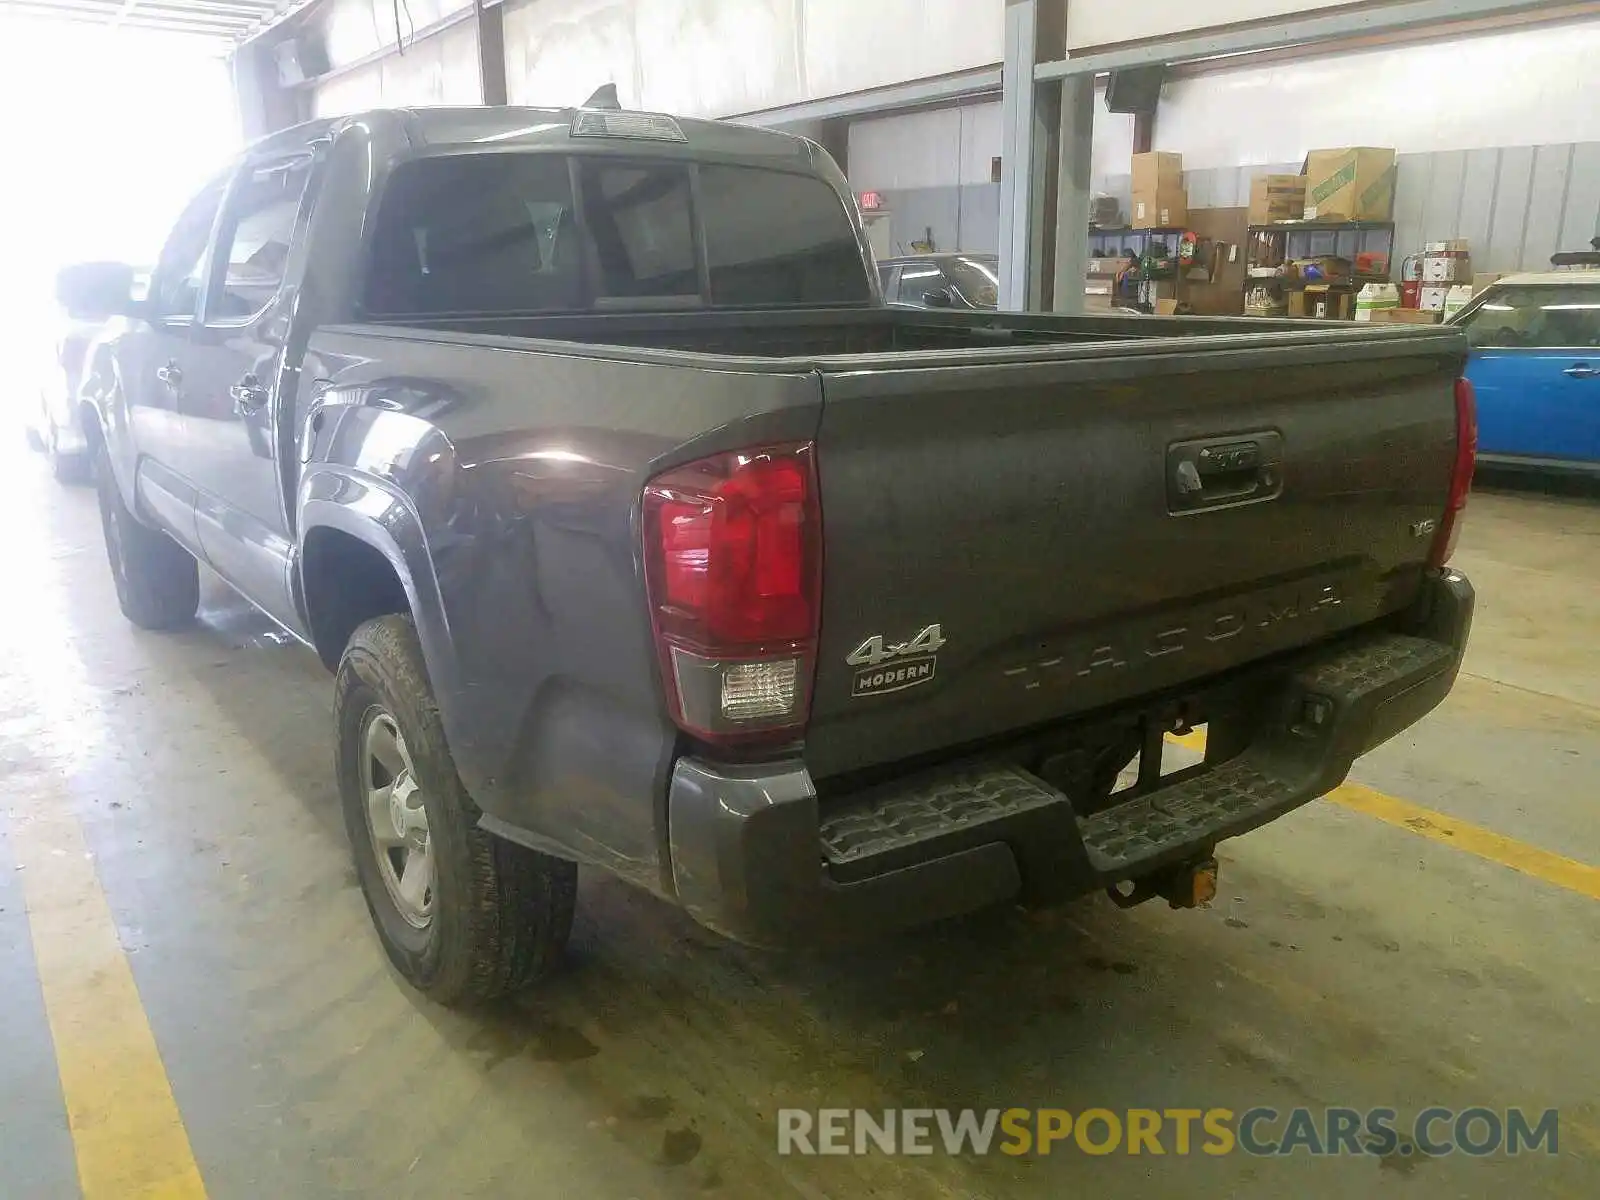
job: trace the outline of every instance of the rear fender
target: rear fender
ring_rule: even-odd
[[[308,470],[301,483],[299,508],[301,539],[297,562],[306,536],[319,526],[339,530],[377,549],[392,566],[406,594],[433,689],[450,741],[456,741],[453,721],[459,707],[453,702],[459,690],[460,673],[420,517],[405,497],[385,481],[341,467],[322,464]],[[310,629],[310,615],[305,610],[303,589],[297,589],[302,618]]]
[[[88,443],[87,450],[92,456],[97,450],[96,438],[105,444],[114,479],[128,509],[142,520],[148,520],[138,509],[135,477],[138,455],[128,417],[128,409],[121,371],[112,342],[92,345],[84,370],[77,398],[77,419]]]

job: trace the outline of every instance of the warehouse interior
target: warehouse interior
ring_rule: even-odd
[[[1189,1197],[1600,1196],[1600,1051],[1591,1035],[1600,991],[1600,243],[1600,3],[1551,0],[872,0],[0,0],[0,131],[12,148],[0,216],[13,235],[0,327],[12,422],[0,450],[11,550],[0,642],[0,1191],[5,1200],[247,1200],[269,1197]],[[839,948],[755,949],[720,936],[672,898],[581,862],[575,924],[560,966],[525,992],[465,1009],[436,1004],[391,962],[373,929],[340,806],[334,685],[317,648],[201,557],[197,623],[168,634],[129,625],[106,503],[105,428],[85,429],[77,365],[104,334],[62,305],[58,271],[115,261],[143,288],[186,205],[307,121],[322,138],[378,109],[574,109],[611,85],[621,111],[735,123],[809,139],[837,164],[881,300],[907,319],[1047,313],[1153,330],[1184,317],[1239,318],[1194,335],[1347,330],[1350,357],[1402,324],[1448,336],[1476,393],[1477,474],[1441,573],[1476,590],[1470,640],[1448,699],[1356,763],[1327,795],[1217,847],[1204,902],[1003,904]],[[795,1114],[824,1131],[828,1112],[939,1116],[1023,1114],[1026,1145],[884,1150],[854,1124],[821,1152],[785,1139]],[[1354,527],[1373,443],[1389,440],[1395,492],[1434,469],[1414,424],[1373,410],[1373,430],[1318,430],[1325,517]],[[1074,593],[1073,546],[1105,550],[1107,510],[1162,500],[1110,488],[1090,512],[1069,512],[1071,461],[1055,488],[1064,598]],[[593,469],[580,494],[531,473],[510,490],[551,504],[563,536],[587,538],[604,473],[575,451],[543,450]],[[1181,722],[1155,743],[1159,774],[1209,767],[1206,734]],[[1012,497],[995,543],[1030,529],[1022,482],[978,474],[945,490]],[[1370,376],[1331,350],[1300,378],[1338,402],[1362,393]],[[1389,1111],[1398,1139],[1340,1151],[1329,1117]],[[1256,1110],[1262,1137],[1204,1149],[1200,1129],[1224,1109],[1229,1127]],[[1202,527],[1186,550],[1129,539],[1127,561],[1233,549]],[[1566,392],[1519,392],[1506,361],[1543,363]],[[583,699],[576,685],[502,718],[509,727]],[[177,446],[200,444],[174,403],[154,417]],[[1541,315],[1512,341],[1484,332],[1533,305]],[[819,377],[838,362],[810,350],[783,369]],[[566,417],[577,445],[616,404]],[[1518,1120],[1550,1133],[1520,1151],[1502,1135]],[[983,607],[1005,609],[1006,579],[978,579]],[[572,724],[560,735],[604,757],[604,736]],[[1110,421],[1135,388],[1098,387]],[[254,431],[245,455],[295,454]],[[1153,419],[1138,435],[1160,457],[1166,435]],[[1296,1146],[1287,1129],[1302,1109],[1314,1131]],[[1139,1147],[1134,1114],[1167,1131]],[[858,524],[826,501],[822,529]],[[1448,448],[1465,436],[1458,384]],[[609,803],[579,787],[573,808]]]

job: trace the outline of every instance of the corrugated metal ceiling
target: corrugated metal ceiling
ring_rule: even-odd
[[[220,53],[296,3],[292,0],[0,0],[0,17],[11,16],[78,23],[114,29],[144,30],[193,37],[207,42]]]

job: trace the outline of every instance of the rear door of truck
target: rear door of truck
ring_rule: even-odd
[[[1403,607],[1415,597],[1450,489],[1457,437],[1454,385],[1464,363],[1464,344],[1456,332],[1408,328],[1281,331],[1256,335],[1169,337],[1087,345],[844,357],[823,362],[824,410],[817,442],[824,528],[823,619],[806,761],[818,779],[969,745],[1168,689],[1361,625]]]

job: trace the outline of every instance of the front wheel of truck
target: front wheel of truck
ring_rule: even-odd
[[[479,811],[459,779],[426,674],[414,626],[407,616],[389,615],[366,621],[352,636],[338,668],[335,695],[337,774],[344,816],[360,883],[382,945],[395,968],[417,989],[445,1006],[480,1002],[520,990],[554,968],[570,934],[576,895],[576,865],[493,837],[478,827]]]

